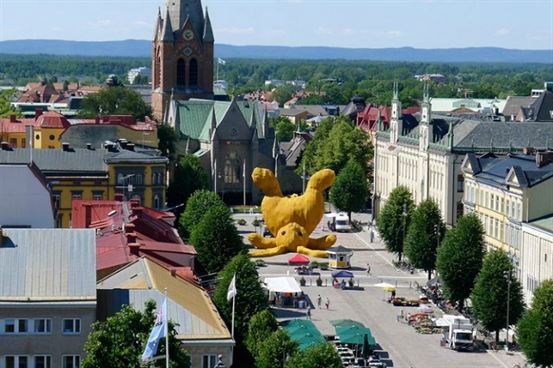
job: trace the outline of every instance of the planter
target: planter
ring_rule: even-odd
[[[322,286],[323,281],[322,280],[320,276],[319,276],[316,281],[317,286],[320,286],[318,287]]]
[[[301,277],[303,278],[300,278],[300,286],[304,286],[306,285],[306,281],[305,278]]]

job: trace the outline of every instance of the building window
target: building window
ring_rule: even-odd
[[[47,334],[51,333],[51,319],[34,319],[33,324],[34,322],[34,333],[41,334]]]
[[[52,141],[56,138],[55,137],[54,135],[49,135],[49,140]]]
[[[82,191],[73,191],[72,190],[71,195],[72,200],[78,200],[82,199]]]
[[[28,368],[29,358],[26,356],[5,356],[4,361],[4,367],[7,368]]]
[[[16,331],[16,320],[12,319],[7,319],[5,320],[4,321],[4,333],[15,333]]]
[[[203,355],[202,358],[202,368],[214,368],[217,363],[217,355],[213,354],[209,354],[211,355]]]
[[[34,368],[51,368],[51,356],[43,355],[45,356],[34,356]]]
[[[197,86],[198,84],[198,64],[196,59],[191,59],[189,67],[189,85],[192,86]]]
[[[159,195],[155,194],[157,195],[154,195],[154,197],[153,204],[155,209],[159,209],[160,207],[160,202]]]
[[[13,138],[10,139],[10,144],[11,148],[17,148],[17,139]]]
[[[180,87],[185,86],[186,82],[185,81],[185,69],[186,67],[185,62],[182,58],[177,61],[177,69],[176,73],[177,77],[177,86]]]
[[[241,170],[240,167],[239,160],[230,158],[232,159],[228,159],[225,161],[224,172],[224,182],[228,184],[236,184],[240,182],[240,174]]]
[[[62,357],[62,368],[79,368],[80,366],[80,356],[78,355],[67,355]]]
[[[81,320],[77,318],[75,319],[63,319],[62,328],[63,335],[64,334],[80,334],[81,330],[80,321]]]
[[[122,173],[118,173],[120,174],[117,174],[117,184],[120,185],[124,185],[124,175]]]
[[[101,191],[94,191],[92,195],[93,200],[103,200],[103,193],[105,192]]]
[[[135,177],[135,184],[138,185],[143,185],[143,175],[141,174],[135,174],[134,179]]]

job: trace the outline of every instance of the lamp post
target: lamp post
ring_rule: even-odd
[[[436,237],[436,250],[437,250],[440,244],[440,240],[441,232],[439,224],[435,224],[434,227],[434,233]],[[430,281],[431,279],[431,270],[429,270],[428,280]]]
[[[406,226],[407,210],[407,203],[404,203],[403,206],[402,214],[403,222],[403,235],[402,242],[404,245],[405,241]],[[400,263],[401,261],[401,254],[400,252],[399,261]]]
[[[509,268],[509,270],[503,272],[504,277],[506,277],[507,281],[507,298],[506,319],[506,328],[505,347],[505,351],[508,352],[509,350],[508,344],[509,342],[509,320],[510,298],[511,276],[511,271]]]

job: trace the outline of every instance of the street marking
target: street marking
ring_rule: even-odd
[[[355,236],[370,248],[370,249],[375,250],[375,248],[374,248],[367,242],[356,233],[354,233]],[[379,253],[377,251],[376,255],[378,255],[378,256],[392,267],[395,268],[395,266],[387,259]]]
[[[490,350],[486,350],[486,352],[505,368],[509,368],[505,363],[496,357],[494,353],[493,354]]]

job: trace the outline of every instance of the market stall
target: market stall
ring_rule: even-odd
[[[269,301],[276,306],[284,307],[305,308],[307,305],[307,299],[302,290],[298,282],[292,277],[272,277],[264,279],[264,285],[268,292]]]
[[[327,251],[329,262],[329,267],[335,269],[347,269],[351,267],[350,260],[353,254],[352,250],[342,246],[336,246],[328,249]]]

